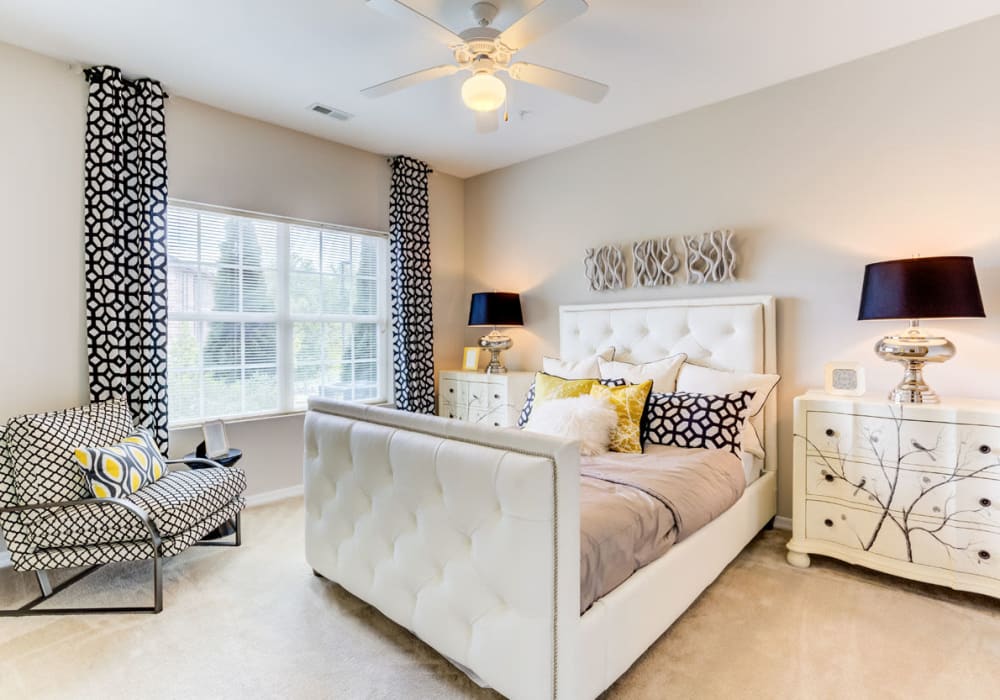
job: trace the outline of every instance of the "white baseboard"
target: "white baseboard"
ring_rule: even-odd
[[[301,497],[304,493],[304,484],[299,484],[293,486],[266,492],[249,496],[246,498],[247,506],[251,507],[263,505],[295,497]]]
[[[777,529],[791,531],[792,529],[792,519],[788,517],[782,516],[776,516],[775,518],[774,527]]]

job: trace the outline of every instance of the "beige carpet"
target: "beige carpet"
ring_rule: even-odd
[[[157,616],[88,616],[36,619],[0,619],[0,698],[422,698],[497,697],[477,687],[421,642],[336,586],[313,576],[302,557],[302,502],[293,500],[249,510],[245,517],[245,546],[239,549],[199,548],[183,553],[165,564],[165,611]],[[945,698],[949,700],[1000,697],[1000,601],[910,583],[817,558],[809,570],[795,570],[784,563],[783,546],[788,534],[777,530],[760,536],[607,694],[615,698]],[[148,590],[149,564],[129,564],[107,569],[60,594],[58,604],[114,604],[127,594],[138,604]],[[0,571],[0,603],[6,608],[34,594],[33,577]]]

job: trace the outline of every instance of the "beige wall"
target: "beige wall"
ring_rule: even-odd
[[[791,401],[802,390],[821,385],[826,360],[858,360],[866,366],[870,389],[880,393],[899,380],[900,370],[877,359],[870,349],[877,336],[899,327],[900,323],[855,321],[863,268],[867,262],[914,255],[974,254],[989,319],[937,323],[959,346],[957,359],[926,371],[930,383],[944,395],[1000,398],[1000,375],[994,362],[1000,339],[1000,96],[996,71],[1000,63],[1000,19],[993,19],[888,52],[466,181],[466,268],[468,292],[494,288],[522,292],[527,327],[512,333],[516,346],[505,355],[513,368],[538,368],[542,353],[558,353],[557,310],[560,304],[624,300],[769,293],[779,298],[780,514],[790,516]],[[700,231],[729,226],[739,231],[740,281],[730,284],[594,293],[588,290],[582,268],[584,247]]]
[[[558,304],[648,298],[768,293],[778,295],[782,473],[780,511],[790,514],[791,398],[822,381],[822,364],[831,359],[860,360],[869,371],[869,386],[880,392],[896,381],[898,371],[870,354],[873,340],[897,324],[854,321],[863,264],[900,255],[975,254],[988,312],[1000,312],[1000,100],[994,73],[1000,62],[1000,19],[992,19],[870,58],[463,182],[440,173],[431,176],[431,218],[437,367],[457,367],[461,345],[479,334],[464,327],[469,292],[492,288],[522,291],[528,327],[514,332],[516,347],[505,355],[514,368],[537,368],[542,352],[556,353]],[[86,400],[81,242],[84,81],[59,62],[0,43],[0,205],[5,216],[1,236],[7,262],[0,280],[5,340],[0,367],[0,420],[17,413],[77,404]],[[173,97],[168,106],[170,189],[177,198],[371,228],[386,229],[388,172],[382,157]],[[741,280],[733,284],[589,293],[582,272],[583,249],[590,245],[696,232],[725,225],[740,231]],[[300,484],[301,416],[233,424],[230,440],[246,449],[252,494]],[[938,323],[960,346],[957,359],[927,372],[932,384],[946,395],[1000,397],[1000,378],[990,362],[1000,329],[995,319]],[[198,431],[177,431],[174,454],[197,442]]]
[[[0,92],[4,97],[0,120],[0,206],[5,218],[0,234],[6,262],[0,280],[0,298],[4,299],[0,321],[5,337],[0,365],[0,422],[12,415],[79,404],[87,400],[82,264],[82,165],[86,91],[84,79],[60,62],[0,43]],[[275,214],[383,230],[388,226],[389,169],[383,157],[174,97],[167,106],[169,188],[172,197]],[[440,362],[452,366],[459,360],[464,328],[453,323],[454,306],[464,294],[463,181],[437,172],[430,177],[432,256],[434,262],[435,344]],[[301,484],[302,415],[232,423],[229,442],[244,449],[251,495]],[[183,454],[201,439],[199,429],[173,432],[171,454]]]
[[[79,403],[88,391],[83,310],[82,215],[82,166],[85,94],[82,76],[71,74],[67,65],[0,43],[0,191],[2,270],[0,277],[0,325],[3,341],[0,351],[0,422],[14,414]]]

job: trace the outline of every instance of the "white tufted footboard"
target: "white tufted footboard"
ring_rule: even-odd
[[[579,606],[579,459],[575,443],[514,430],[499,430],[388,409],[311,399],[305,427],[306,558],[314,570],[364,600],[505,695],[512,698],[574,698],[578,650]]]

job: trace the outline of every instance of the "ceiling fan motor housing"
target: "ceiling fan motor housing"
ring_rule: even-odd
[[[505,68],[510,62],[512,54],[493,39],[474,39],[461,46],[455,48],[454,53],[455,59],[461,68],[471,70],[475,72],[485,70],[493,71],[499,68]]]

